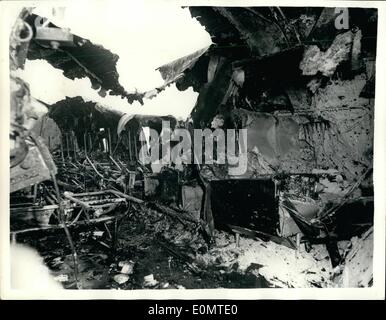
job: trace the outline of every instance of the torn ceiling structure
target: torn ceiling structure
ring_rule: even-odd
[[[67,29],[60,28],[49,22],[45,23],[46,19],[34,14],[29,14],[25,11],[24,23],[26,23],[30,26],[33,37],[30,42],[23,41],[16,49],[15,54],[20,58],[31,60],[35,60],[44,59],[54,67],[63,71],[63,75],[71,80],[89,77],[93,90],[97,90],[100,96],[105,97],[107,93],[111,95],[119,96],[126,99],[130,103],[137,101],[143,103],[144,93],[137,92],[133,93],[127,92],[119,82],[119,76],[116,65],[119,59],[118,55],[111,52],[100,45],[94,44],[89,40],[70,33]]]
[[[15,131],[15,161],[11,162],[12,217],[16,220],[27,210],[22,222],[43,220],[45,229],[59,222],[64,226],[90,225],[115,221],[114,233],[107,227],[105,236],[91,238],[103,247],[125,250],[134,251],[123,265],[136,265],[132,279],[116,265],[112,268],[119,273],[108,286],[123,288],[156,287],[178,287],[177,282],[160,269],[156,275],[169,281],[156,281],[151,277],[139,284],[149,267],[129,260],[144,255],[149,263],[158,263],[171,270],[171,260],[180,261],[175,275],[187,288],[207,287],[200,282],[205,278],[209,286],[226,287],[239,281],[248,287],[301,287],[372,286],[372,230],[374,210],[372,174],[377,11],[373,9],[345,8],[350,26],[337,29],[336,20],[342,13],[331,8],[261,7],[189,7],[191,13],[212,37],[213,45],[157,68],[166,83],[153,91],[157,93],[173,83],[182,91],[192,87],[199,95],[188,121],[178,121],[172,116],[147,116],[120,112],[81,97],[67,98],[47,107],[46,115],[33,116],[33,125],[28,126],[32,139]],[[162,149],[163,141],[152,142],[146,135],[151,130],[164,134],[163,121],[169,121],[171,128],[198,129],[247,129],[246,171],[241,175],[232,175],[231,164],[215,161],[210,164],[172,165],[160,163],[142,164],[140,155],[157,145]],[[130,102],[151,96],[152,92],[128,94],[119,83],[116,68],[117,55],[74,35],[70,44],[52,44],[52,34],[33,31],[32,41],[18,43],[14,47],[14,61],[27,59],[45,59],[71,79],[88,76],[95,89],[124,97]],[[40,176],[22,180],[30,168],[26,163],[34,149],[44,159]],[[27,85],[16,78],[13,106],[22,105],[20,97],[29,97]],[[67,284],[93,288],[95,283],[80,284],[76,271]],[[187,270],[196,278],[187,283],[179,274]],[[117,224],[129,216],[134,219],[132,224],[122,224],[119,236]],[[23,21],[29,23],[37,17],[26,14]],[[13,118],[21,122],[20,109]],[[171,258],[167,264],[162,258],[166,254]],[[25,234],[19,230],[15,227],[14,234]],[[348,273],[357,275],[349,280]],[[288,265],[295,271],[290,275]]]

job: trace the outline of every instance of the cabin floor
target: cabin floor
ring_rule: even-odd
[[[64,231],[55,229],[21,234],[17,235],[17,242],[36,248],[56,280],[68,289],[186,289],[209,288],[260,288],[339,287],[343,286],[358,287],[371,285],[372,273],[372,251],[373,241],[371,228],[360,237],[355,237],[348,241],[338,241],[338,249],[346,261],[336,268],[332,268],[329,255],[324,245],[313,245],[309,251],[303,243],[296,249],[268,241],[240,236],[238,245],[234,234],[216,230],[214,243],[208,247],[198,230],[182,223],[153,209],[146,210],[134,210],[119,223],[117,243],[114,249],[112,241],[112,224],[101,224],[86,228],[78,226],[70,229],[78,257],[77,264],[78,269],[77,282],[75,278],[73,257]]]

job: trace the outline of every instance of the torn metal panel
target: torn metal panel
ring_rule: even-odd
[[[164,86],[166,86],[180,78],[186,70],[191,69],[202,55],[208,51],[209,47],[205,47],[191,54],[181,58],[175,60],[156,69],[160,72],[165,83]]]
[[[315,27],[316,22],[320,19],[320,16],[324,8],[318,7],[307,7],[303,8],[295,7],[281,7],[281,9],[285,15],[289,23],[290,24],[297,29],[299,36],[302,41],[306,41],[308,38],[311,32]]]
[[[199,186],[194,186],[184,185],[182,186],[181,195],[181,200],[183,208],[186,211],[194,213],[200,213],[202,204],[203,196],[203,191],[201,187]]]
[[[227,18],[217,13],[214,7],[205,7],[193,6],[189,7],[192,17],[196,18],[205,28],[211,36],[213,42],[220,45],[224,44],[227,45],[230,43],[234,44],[236,46],[245,46],[247,45],[244,38],[240,37],[239,32],[236,27],[229,22]]]
[[[341,240],[350,239],[352,236],[360,234],[367,229],[373,224],[373,196],[361,196],[358,189],[364,180],[370,176],[372,170],[371,168],[359,177],[358,181],[353,182],[343,190],[339,188],[321,189],[320,185],[325,184],[326,177],[320,176],[313,176],[314,183],[317,182],[314,189],[318,202],[308,197],[304,200],[298,201],[298,196],[301,192],[294,195],[284,192],[281,196],[280,207],[281,205],[281,221],[288,224],[289,228],[286,229],[284,224],[281,230],[287,232],[292,232],[297,231],[293,222],[295,222],[301,232],[311,243],[325,241],[332,259],[340,259],[339,254],[335,253],[336,241]],[[341,175],[335,175],[335,186],[343,187],[343,181]],[[321,196],[328,196],[324,201]],[[330,187],[334,185],[334,183],[330,183]],[[337,263],[333,261],[333,265]]]

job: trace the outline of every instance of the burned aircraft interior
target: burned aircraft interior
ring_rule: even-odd
[[[204,27],[212,39],[212,45],[158,67],[165,84],[146,92],[128,92],[120,83],[117,69],[118,55],[53,23],[36,26],[37,16],[31,8],[25,8],[19,15],[10,38],[11,94],[10,171],[10,242],[29,245],[38,251],[56,282],[65,289],[186,289],[209,288],[307,288],[370,287],[373,283],[373,223],[374,219],[373,152],[377,10],[369,8],[273,7],[188,7],[190,15]],[[234,175],[231,163],[219,161],[220,152],[208,163],[148,164],[141,162],[141,152],[149,149],[149,142],[139,138],[151,129],[162,136],[164,121],[170,123],[170,129],[208,130],[246,129],[245,172]],[[127,112],[78,96],[65,98],[52,104],[32,97],[28,83],[15,73],[28,61],[45,60],[70,80],[87,78],[102,98],[108,95],[118,96],[127,101]],[[161,92],[175,85],[181,92],[191,87],[199,96],[187,120],[172,115],[140,115],[131,104],[136,101],[143,105],[149,99],[156,100]],[[194,144],[189,155],[195,158]]]

